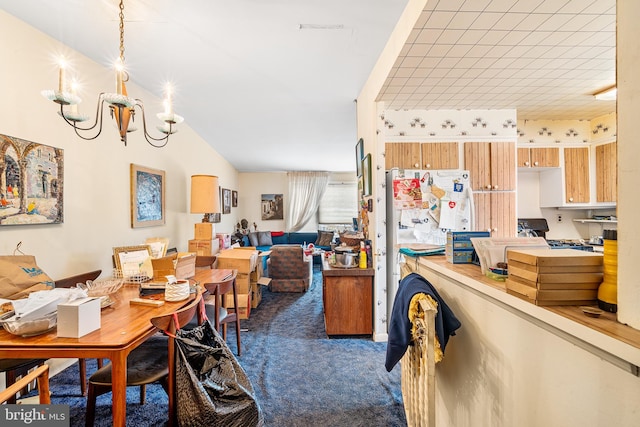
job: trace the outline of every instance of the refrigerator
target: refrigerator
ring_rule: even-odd
[[[444,248],[448,231],[473,231],[473,219],[474,208],[469,173],[465,170],[434,170],[402,169],[395,168],[386,172],[386,225],[387,247],[386,253],[387,263],[386,267],[387,277],[387,320],[390,316],[400,277],[400,264],[404,256],[399,250],[399,243],[419,250],[438,246]]]

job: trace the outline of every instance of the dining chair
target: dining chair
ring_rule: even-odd
[[[172,313],[152,318],[151,323],[165,334],[156,334],[132,351],[127,358],[127,386],[140,386],[140,405],[144,404],[146,385],[159,382],[168,394],[169,402],[168,410],[169,416],[169,426],[174,425],[175,415],[175,374],[173,370],[175,366],[175,344],[174,337],[176,332],[181,326],[189,323],[193,319],[197,317],[199,324],[202,320],[201,312],[205,310],[201,292],[196,297],[181,308]],[[85,425],[94,426],[97,396],[110,392],[112,387],[111,370],[110,363],[93,373],[89,379]],[[199,313],[197,308],[202,307]],[[198,312],[198,316],[194,315]]]
[[[239,270],[233,269],[231,275],[219,282],[204,283],[203,285],[207,291],[210,297],[209,301],[213,299],[213,304],[207,303],[205,305],[206,316],[209,320],[214,322],[213,326],[215,330],[219,332],[222,326],[222,337],[226,342],[227,332],[227,325],[230,323],[235,323],[236,336],[238,356],[241,356],[240,318],[237,311],[234,307],[238,307],[238,296],[236,286],[236,278]],[[185,328],[190,329],[198,325],[193,319]],[[228,302],[228,295],[232,295],[233,301],[233,308]]]
[[[39,402],[41,404],[50,404],[49,369],[49,365],[43,364],[32,371],[26,374],[19,380],[0,392],[0,404],[7,403],[15,402],[16,394],[19,393],[32,382],[36,380],[38,384]]]
[[[27,377],[27,375],[32,369],[43,365],[46,359],[0,359],[0,373],[5,372],[5,383],[8,388],[18,383],[18,379]],[[12,404],[16,404],[16,395],[19,391],[21,395],[28,393],[28,387],[33,381],[33,377],[31,381],[24,383],[24,385],[14,393],[7,398],[6,402]]]

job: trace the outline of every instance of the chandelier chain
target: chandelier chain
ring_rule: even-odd
[[[124,8],[124,4],[123,0],[121,0],[119,4],[120,11],[119,16],[120,43],[119,49],[120,51],[120,60],[123,65],[124,63]]]

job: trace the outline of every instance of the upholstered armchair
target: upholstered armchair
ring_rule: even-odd
[[[271,279],[270,288],[271,292],[305,292],[309,287],[312,274],[312,261],[304,257],[303,248],[299,245],[275,245],[271,247],[271,253],[268,260],[268,272]]]

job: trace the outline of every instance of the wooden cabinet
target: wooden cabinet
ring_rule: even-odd
[[[473,191],[508,191],[515,190],[516,182],[516,164],[515,143],[509,142],[468,142],[464,144],[464,169],[470,172],[471,183]]]
[[[431,143],[421,143],[421,159],[422,169],[431,169],[435,170],[444,169],[459,169],[459,147],[457,142],[450,142],[446,143],[436,142]]]
[[[525,148],[520,147],[517,151],[518,157],[518,168],[531,168],[554,167],[560,167],[559,154],[559,148],[555,147],[547,147]]]
[[[517,233],[517,216],[516,193],[511,191],[503,191],[501,192],[475,192],[474,197],[475,223],[474,230],[479,231],[490,231],[492,237],[515,237]]]
[[[493,237],[515,237],[517,231],[516,190],[516,144],[509,142],[470,142],[464,144],[464,159],[465,169],[469,170],[472,188],[474,192],[474,230],[481,231],[490,231]]]
[[[389,170],[395,167],[403,169],[421,169],[421,154],[420,143],[414,142],[407,143],[385,143],[385,170]]]
[[[565,185],[565,201],[567,204],[580,203],[590,203],[589,173],[589,149],[586,147],[579,147],[577,148],[564,148],[564,155]]]
[[[596,191],[596,202],[617,202],[617,142],[600,145],[595,147],[595,169]]]
[[[324,258],[323,261],[323,305],[326,331],[327,335],[371,335],[373,331],[373,280],[374,272],[373,268],[365,269],[353,268],[349,269],[339,268],[332,268]]]

